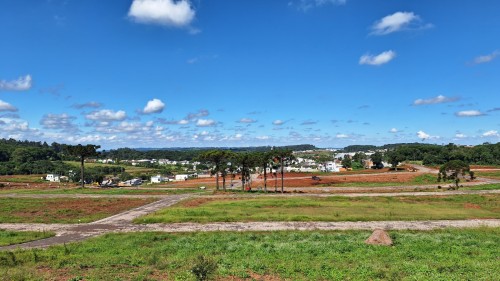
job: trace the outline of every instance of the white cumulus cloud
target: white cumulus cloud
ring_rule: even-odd
[[[371,28],[372,30],[372,34],[379,35],[384,35],[403,30],[408,29],[412,26],[417,29],[420,28],[429,27],[432,25],[422,25],[420,17],[412,12],[400,12],[400,11],[384,17],[373,24]]]
[[[257,122],[257,121],[251,118],[242,118],[236,122],[241,123],[253,123]]]
[[[428,134],[421,130],[417,132],[417,137],[423,140],[430,139],[438,139],[441,137],[437,136],[433,136]]]
[[[374,65],[376,66],[388,63],[389,62],[396,57],[396,52],[389,50],[376,55],[367,54],[360,57],[359,62],[360,65]]]
[[[350,137],[346,134],[338,134],[337,133],[336,138],[347,138]]]
[[[102,109],[104,110],[94,111],[86,115],[85,117],[90,120],[97,121],[105,122],[116,121],[121,121],[125,119],[126,115],[125,111],[119,110],[121,111],[114,111],[106,109]]]
[[[146,106],[144,107],[143,112],[145,114],[157,113],[161,113],[165,107],[165,105],[161,100],[157,99],[153,99],[149,101],[148,101]]]
[[[437,97],[426,99],[418,99],[413,102],[413,105],[422,105],[435,104],[451,102],[457,101],[461,98],[457,97],[448,97],[441,95],[435,96]]]
[[[195,11],[188,0],[182,0],[178,1],[172,0],[134,0],[129,10],[128,16],[139,23],[150,23],[168,26],[180,27],[189,25],[193,20],[195,16]]]
[[[476,117],[485,115],[485,114],[478,110],[466,110],[464,111],[460,111],[455,113],[456,116],[461,117]]]
[[[399,130],[395,128],[391,128],[389,132],[392,133],[398,133],[399,131]]]
[[[1,100],[0,101],[0,112],[17,112],[18,110],[17,108],[10,104]]]
[[[198,127],[208,127],[215,126],[217,122],[211,119],[198,119],[196,125]]]
[[[273,121],[273,125],[280,126],[284,124],[285,122],[281,120],[278,119]]]
[[[484,137],[498,137],[500,136],[496,130],[492,130],[488,131],[484,133],[483,134]]]
[[[28,75],[20,77],[17,79],[9,81],[5,80],[0,80],[0,90],[13,91],[22,91],[29,90],[32,86],[32,79],[31,75],[28,74]]]
[[[454,137],[459,138],[465,138],[468,136],[462,133],[458,133],[454,135],[456,136]]]

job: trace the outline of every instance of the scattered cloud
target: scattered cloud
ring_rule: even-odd
[[[345,134],[338,134],[337,133],[336,138],[341,138],[339,139],[345,138],[349,138],[349,135]]]
[[[396,52],[390,50],[381,53],[377,55],[366,54],[360,57],[359,62],[360,65],[372,65],[376,66],[388,63],[389,62],[396,57]]]
[[[60,96],[63,89],[64,89],[64,85],[62,84],[58,84],[60,85],[57,85],[40,89],[39,92],[39,93],[44,94],[49,94],[58,97]]]
[[[188,0],[182,0],[178,1],[172,0],[134,0],[129,10],[128,16],[133,20],[140,23],[151,24],[155,24],[167,26],[180,27],[187,26],[192,22],[195,17],[196,12],[195,11]]]
[[[198,127],[212,127],[218,124],[217,123],[217,122],[211,119],[198,119],[196,125]]]
[[[61,114],[49,114],[51,113],[44,115],[40,121],[40,126],[41,124],[44,129],[50,129],[61,130],[69,132],[73,132],[78,131],[77,125],[72,122],[78,118],[71,116],[65,113]]]
[[[297,8],[298,10],[306,12],[311,9],[314,8],[321,7],[327,5],[343,5],[348,1],[346,0],[296,0],[288,2],[288,6]]]
[[[193,120],[197,119],[201,117],[205,117],[209,115],[209,111],[205,109],[201,109],[197,111],[199,112],[193,113],[189,113],[186,117],[185,119],[189,120]]]
[[[435,96],[437,97],[426,99],[418,99],[413,102],[413,105],[417,106],[420,105],[439,104],[442,103],[454,102],[460,100],[460,98],[458,97],[448,97],[441,95]]]
[[[455,138],[459,138],[460,139],[465,138],[468,136],[462,133],[456,133],[455,136]]]
[[[1,100],[0,101],[0,112],[17,112],[18,110],[17,108],[10,104]]]
[[[144,108],[142,112],[142,113],[147,114],[157,113],[161,113],[165,107],[165,104],[160,100],[155,98],[147,102],[147,104]]]
[[[121,121],[125,119],[127,117],[125,111],[119,110],[121,111],[114,111],[106,109],[102,109],[104,110],[94,111],[86,115],[85,117],[89,120],[104,122]]]
[[[242,118],[236,122],[241,123],[253,123],[257,122],[257,121],[251,118]]]
[[[300,124],[300,125],[304,126],[309,125],[314,125],[318,123],[317,121],[309,120],[305,120],[305,121]]]
[[[82,103],[77,103],[72,105],[72,107],[77,109],[90,108],[98,108],[102,106],[102,104],[97,102],[91,101],[92,102]]]
[[[32,85],[32,79],[31,75],[27,74],[29,75],[22,76],[17,79],[8,81],[6,80],[0,80],[0,90],[11,91],[25,91],[31,89]]]
[[[417,132],[417,137],[421,139],[422,139],[422,141],[429,139],[438,139],[441,137],[437,136],[432,136],[428,134],[421,130]]]
[[[483,134],[482,136],[487,137],[498,137],[500,136],[496,130],[490,130],[484,133]]]
[[[473,63],[475,64],[479,64],[491,62],[493,60],[499,55],[500,55],[500,51],[499,50],[495,50],[495,51],[487,55],[477,56],[479,57],[474,58]]]
[[[273,125],[280,126],[284,124],[286,122],[279,119],[276,120],[275,119],[272,123]]]
[[[257,136],[256,139],[259,140],[268,140],[271,138],[269,136],[265,135],[261,136]]]
[[[459,117],[476,117],[485,115],[487,115],[478,110],[467,110],[465,111],[460,111],[455,113],[456,116]]]
[[[398,133],[399,131],[399,130],[395,128],[392,128],[388,131],[391,133]]]
[[[420,17],[412,12],[403,12],[399,11],[387,16],[386,16],[379,20],[374,23],[371,28],[372,30],[371,34],[378,35],[384,35],[399,31],[405,30],[409,30],[422,29],[432,27],[432,24],[424,24]]]
[[[491,109],[486,112],[493,112],[500,111],[500,108],[498,107]]]

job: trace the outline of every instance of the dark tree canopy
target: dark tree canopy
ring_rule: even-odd
[[[445,180],[443,181],[450,180],[451,180],[455,182],[455,188],[458,189],[461,176],[463,178],[465,178],[466,173],[470,173],[470,166],[466,163],[464,161],[458,160],[452,160],[441,166],[438,175],[438,181]]]
[[[93,145],[89,144],[84,146],[80,144],[74,146],[70,145],[66,147],[66,152],[71,156],[73,156],[79,158],[81,165],[81,185],[83,188],[85,183],[84,164],[84,160],[89,157],[94,157],[100,155],[98,154],[100,153],[96,151],[101,147],[98,145]]]

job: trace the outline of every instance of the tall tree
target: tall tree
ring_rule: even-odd
[[[263,169],[264,183],[264,190],[267,194],[267,169],[268,167],[272,167],[272,162],[273,156],[271,152],[257,152],[255,155],[256,163],[259,167]]]
[[[96,156],[100,155],[98,154],[100,153],[96,151],[101,147],[98,145],[93,145],[89,144],[84,146],[80,144],[79,144],[75,146],[71,145],[66,146],[66,152],[70,155],[79,158],[81,166],[81,187],[83,188],[85,183],[84,170],[84,160],[89,157]]]
[[[405,161],[406,159],[405,155],[404,155],[398,150],[393,150],[386,153],[386,154],[389,164],[390,162],[395,171],[396,169],[397,171],[397,165],[398,167],[399,163]]]
[[[259,164],[257,164],[257,159],[255,154],[248,152],[238,153],[236,159],[236,163],[240,171],[242,184],[242,191],[246,190],[245,189],[245,184],[248,184],[249,181],[251,176],[252,168]]]
[[[286,149],[276,149],[278,150],[274,150],[274,154],[280,164],[281,174],[281,193],[284,193],[284,167],[294,159],[293,152],[292,150]]]
[[[219,190],[219,174],[223,175],[223,187],[225,192],[225,177],[227,174],[227,163],[234,154],[228,151],[220,150],[211,150],[202,153],[199,157],[201,161],[208,163],[212,165],[211,173],[216,175],[216,189]]]
[[[349,155],[346,154],[342,160],[341,164],[343,164],[341,165],[345,167],[344,168],[348,169],[352,167],[352,161]]]

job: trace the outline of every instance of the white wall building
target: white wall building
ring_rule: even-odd
[[[60,176],[56,174],[47,174],[46,178],[45,179],[51,182],[60,182]]]

